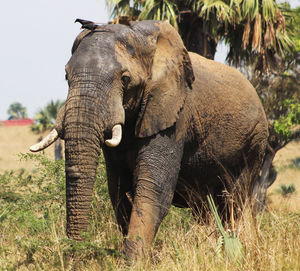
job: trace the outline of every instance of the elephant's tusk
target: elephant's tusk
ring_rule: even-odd
[[[105,140],[105,144],[110,147],[115,147],[119,145],[121,141],[122,137],[122,127],[119,123],[112,128],[112,138],[107,140]]]
[[[35,152],[41,151],[42,150],[46,148],[50,145],[57,140],[58,136],[58,131],[57,133],[56,129],[53,129],[43,140],[36,144],[30,147],[30,151]]]

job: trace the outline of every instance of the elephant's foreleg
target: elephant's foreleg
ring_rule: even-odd
[[[124,246],[123,250],[126,255],[130,257],[134,257],[138,254],[146,254],[151,245],[160,224],[168,212],[173,199],[174,193],[176,187],[181,160],[183,147],[181,142],[176,142],[171,128],[162,134],[158,134],[155,138],[148,139],[140,151],[137,158],[137,164],[134,175],[134,194],[132,211],[129,224],[128,235],[124,241]]]
[[[138,184],[136,188],[136,192],[131,215],[130,220],[128,235],[124,241],[124,253],[131,258],[136,256],[138,254],[146,254],[150,247],[160,224],[162,220],[165,216],[169,209],[171,204],[171,200],[165,200],[163,203],[160,199],[162,193],[158,190],[163,189],[154,184],[153,180],[147,180],[139,179]],[[168,191],[171,193],[174,191]]]

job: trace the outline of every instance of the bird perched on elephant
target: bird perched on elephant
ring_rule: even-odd
[[[72,55],[65,68],[69,87],[67,99],[57,118],[55,128],[43,141],[31,147],[31,151],[38,151],[46,147],[59,137],[65,141],[66,200],[67,218],[66,232],[69,238],[82,241],[82,233],[87,230],[88,220],[95,176],[99,157],[102,148],[106,164],[108,189],[118,225],[124,236],[123,252],[130,257],[136,257],[147,252],[163,219],[167,214],[172,204],[178,207],[191,207],[195,215],[203,214],[207,193],[212,195],[220,211],[226,213],[225,189],[234,199],[236,209],[251,197],[259,172],[264,155],[268,136],[268,126],[263,108],[255,90],[238,70],[187,51],[178,33],[169,23],[160,21],[141,21],[123,25],[103,25],[83,30],[77,37],[72,48]]]

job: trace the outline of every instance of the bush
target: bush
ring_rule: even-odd
[[[281,184],[280,187],[280,189],[277,189],[276,192],[280,194],[285,197],[286,197],[294,193],[295,193],[296,189],[294,184],[287,185],[283,184]]]

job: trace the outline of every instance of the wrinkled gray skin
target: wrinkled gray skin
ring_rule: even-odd
[[[66,66],[66,71],[69,88],[66,104],[59,114],[56,125],[59,136],[65,140],[67,220],[67,234],[71,239],[82,240],[81,233],[86,232],[95,176],[101,147],[105,157],[107,171],[109,192],[118,223],[125,238],[123,248],[124,253],[130,257],[135,257],[148,251],[160,224],[172,204],[181,207],[192,207],[195,214],[203,214],[202,202],[208,193],[212,194],[221,212],[226,209],[223,192],[225,188],[235,197],[235,207],[239,208],[251,194],[256,181],[264,154],[268,135],[266,118],[261,104],[253,87],[237,70],[204,58],[192,53],[188,54],[177,32],[166,22],[142,21],[129,26],[121,25],[108,25],[99,27],[94,31],[85,30],[77,37],[72,50],[72,56]],[[115,149],[104,145],[105,139],[110,138],[112,127],[117,124],[122,124],[123,135],[121,143]]]

